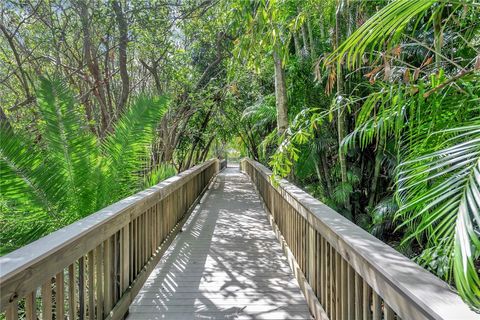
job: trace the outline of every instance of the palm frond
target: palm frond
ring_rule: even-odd
[[[74,98],[68,89],[61,80],[57,79],[50,80],[43,78],[38,93],[38,105],[42,116],[41,129],[42,139],[49,157],[57,166],[57,171],[55,175],[63,180],[63,184],[56,187],[60,189],[69,191],[57,199],[64,205],[73,205],[72,211],[78,213],[77,218],[94,211],[92,195],[95,185],[93,175],[97,167],[98,153],[96,156],[97,144],[97,139],[83,124],[80,118],[76,113]]]
[[[275,97],[272,95],[268,95],[255,103],[244,110],[242,115],[242,119],[247,119],[253,122],[254,128],[262,128],[266,127],[270,123],[275,123],[276,119],[277,111],[275,105]]]
[[[372,50],[377,49],[382,50],[387,41],[391,44],[396,42],[397,39],[402,35],[405,28],[412,19],[419,16],[424,13],[438,1],[436,0],[397,0],[391,2],[386,6],[375,14],[369,19],[359,28],[334,52],[325,60],[327,64],[331,63],[335,60],[341,60],[346,55],[346,59],[347,65],[352,66],[359,64],[362,57],[369,47]]]
[[[100,196],[105,195],[112,195],[121,198],[129,194],[141,186],[138,170],[143,167],[148,158],[149,151],[148,147],[153,140],[156,127],[167,109],[168,103],[167,97],[148,97],[144,96],[138,98],[118,121],[115,126],[112,134],[107,137],[102,146],[103,152],[106,160],[103,164],[104,170],[107,170],[106,178]],[[101,207],[111,200],[103,198],[97,206]]]
[[[427,234],[430,248],[440,244],[448,249],[449,256],[454,257],[453,264],[453,274],[460,294],[473,305],[480,305],[480,280],[475,267],[475,262],[480,252],[480,131],[480,126],[479,122],[466,126],[442,131],[437,133],[450,135],[455,132],[456,136],[448,139],[449,147],[429,153],[415,159],[403,162],[399,167],[398,182],[399,189],[398,194],[399,201],[402,205],[397,216],[406,221],[401,225],[416,225],[415,230],[406,240]]]
[[[173,165],[167,164],[159,164],[152,170],[146,174],[145,173],[144,179],[143,188],[148,188],[152,186],[157,184],[163,180],[175,175],[177,173],[175,168]]]

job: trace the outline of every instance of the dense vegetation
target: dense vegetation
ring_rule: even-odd
[[[61,1],[7,1],[0,3],[0,99],[1,249],[4,253],[91,213],[123,197],[212,156],[222,156],[229,147],[270,166],[277,175],[292,180],[343,215],[451,283],[471,306],[480,307],[480,5],[472,0],[449,1],[423,0],[366,1],[326,0],[285,0]]]

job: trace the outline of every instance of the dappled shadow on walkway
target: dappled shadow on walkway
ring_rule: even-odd
[[[130,307],[129,319],[310,319],[308,308],[288,265],[280,246],[269,224],[261,203],[250,182],[237,168],[229,167],[221,173],[207,194],[169,250],[159,263]]]

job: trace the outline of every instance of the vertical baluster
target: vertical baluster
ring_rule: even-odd
[[[143,263],[143,224],[142,222],[143,214],[142,214],[137,217],[138,238],[138,255],[137,259],[138,261],[137,276],[142,269]]]
[[[340,255],[337,251],[334,251],[335,257],[335,319],[342,319],[342,314],[341,316],[342,311],[341,298],[341,294],[342,288],[341,289],[342,282],[342,278],[341,280],[342,274],[342,260],[343,260]]]
[[[36,302],[36,296],[35,291],[32,292],[26,295],[25,300],[25,311],[26,319],[29,320],[35,320],[37,319]]]
[[[150,248],[149,247],[149,217],[150,209],[147,209],[144,214],[144,246],[145,250],[144,259],[144,265],[148,260],[150,256],[150,251],[149,253]]]
[[[149,258],[153,256],[154,250],[154,244],[153,239],[154,241],[153,230],[153,222],[154,210],[153,205],[150,209],[149,216],[149,222],[147,226],[149,231],[149,236],[148,240],[149,246]],[[178,191],[176,194],[177,194],[178,197]]]
[[[363,279],[363,320],[371,320],[372,316],[371,307],[371,289],[367,282]]]
[[[334,278],[335,274],[334,270],[334,251],[331,245],[329,243],[329,261],[330,265],[329,270],[329,278],[330,287],[329,294],[330,316],[332,320],[335,319],[334,299]]]
[[[69,301],[69,320],[73,320],[77,318],[76,302],[76,291],[75,268],[75,264],[71,264],[69,267],[69,288],[68,292],[69,296],[68,303]]]
[[[134,250],[133,252],[135,240],[134,235],[134,230],[133,225],[134,221],[132,219],[129,224],[129,233],[130,237],[129,246],[129,272],[130,274],[129,278],[129,282],[132,283],[134,278]]]
[[[372,304],[373,314],[373,320],[380,320],[382,319],[381,300],[380,296],[375,292],[373,292],[373,300]]]
[[[6,309],[5,315],[6,319],[7,320],[18,320],[18,300],[15,299],[15,300],[9,303]]]
[[[157,220],[157,204],[155,204],[152,209],[152,242],[151,240],[152,246],[152,255],[154,255],[156,250],[157,250],[157,224],[156,226]],[[179,195],[183,194],[180,191]]]
[[[142,248],[142,252],[141,269],[145,265],[147,253],[146,250],[146,218],[147,214],[145,211],[142,215],[141,225],[142,227],[142,234],[141,232],[142,238],[141,246]]]
[[[395,318],[395,314],[394,312],[389,305],[384,302],[384,319],[387,320],[394,320]]]
[[[311,286],[315,293],[317,284],[316,279],[316,269],[317,269],[315,257],[316,249],[316,235],[315,231],[311,225],[308,225],[307,229],[308,231],[308,267],[307,271],[308,277],[308,281],[311,285]]]
[[[103,262],[102,264],[103,258],[103,245],[101,244],[97,246],[95,251],[96,257],[95,261],[96,271],[96,299],[97,297],[96,305],[96,319],[103,319],[103,300],[104,302],[103,295],[104,290],[103,283]]]
[[[322,303],[321,294],[321,287],[322,283],[321,279],[321,268],[322,262],[324,258],[322,255],[321,248],[321,240],[320,235],[314,228],[316,246],[314,255],[315,263],[315,278],[316,284],[315,289],[315,293],[320,303]]]
[[[341,288],[342,292],[341,291],[342,301],[342,315],[341,319],[348,319],[348,263],[346,260],[342,259],[342,284]]]
[[[143,246],[144,250],[143,261],[142,265],[144,266],[147,260],[148,256],[148,216],[149,210],[147,209],[143,215]]]
[[[157,208],[157,216],[156,227],[157,239],[157,243],[156,241],[157,248],[159,247],[162,241],[161,227],[162,223],[161,216],[162,218],[162,203],[161,201],[156,204]],[[186,199],[186,196],[184,196],[184,199]]]
[[[161,242],[163,242],[165,238],[165,229],[167,213],[167,208],[165,199],[163,199],[161,203],[161,223],[160,227],[161,233]]]
[[[355,319],[361,319],[362,317],[362,303],[363,299],[362,294],[363,296],[363,291],[362,284],[363,284],[361,276],[357,273],[355,271]]]
[[[133,222],[133,227],[132,225],[133,233],[133,247],[132,245],[133,251],[133,258],[132,256],[134,269],[132,281],[133,281],[138,273],[138,218],[136,218]]]
[[[112,281],[111,279],[112,289],[112,308],[118,300],[119,294],[119,286],[121,282],[121,278],[118,278],[120,271],[120,263],[119,259],[120,251],[120,230],[112,236],[112,262],[111,275]]]
[[[95,317],[95,296],[94,269],[94,252],[93,250],[88,253],[88,315],[89,319],[94,319]]]
[[[139,274],[140,268],[140,217],[139,215],[136,219],[135,227],[136,233],[136,241],[135,246],[136,250],[135,255],[135,276]]]
[[[104,241],[104,254],[103,258],[104,272],[103,270],[104,278],[104,315],[108,315],[111,310],[112,304],[112,279],[111,275],[112,269],[112,252],[111,254],[112,249],[111,238]]]
[[[42,304],[42,319],[47,320],[52,319],[52,289],[51,278],[49,278],[42,286],[41,290]]]
[[[304,259],[303,257],[304,265],[304,269],[303,269],[305,274],[308,274],[308,264],[309,258],[308,260],[309,254],[309,225],[306,220],[306,219],[302,217],[302,228],[304,236],[303,239],[304,239],[303,244],[303,253]]]
[[[325,244],[325,240],[322,236],[318,235],[320,236],[321,248],[321,253],[320,257],[321,261],[321,284],[320,282],[321,288],[321,303],[326,309],[327,304],[326,293],[327,283],[326,268],[328,259],[327,254],[327,249]]]
[[[295,218],[295,238],[293,239],[295,242],[295,259],[297,259],[297,261],[300,261],[300,265],[303,263],[299,260],[298,260],[300,256],[300,244],[302,236],[300,233],[300,228],[299,223],[300,225],[300,220],[298,217],[298,215],[293,208],[289,206],[289,209],[293,211],[293,214]],[[283,199],[282,203],[286,203],[284,201]]]
[[[64,319],[65,312],[64,303],[65,299],[64,294],[64,272],[63,270],[57,274],[55,280],[55,307],[56,319]]]
[[[129,227],[127,224],[122,230],[122,239],[121,270],[121,293],[120,297],[126,291],[129,285],[129,278],[130,258],[129,254],[130,242]]]
[[[304,226],[304,220],[302,216],[296,211],[299,218],[299,222],[300,240],[300,258],[301,264],[300,262],[300,267],[303,273],[306,274],[305,264],[306,260],[305,255],[305,250],[306,234]]]
[[[353,268],[348,264],[348,319],[350,320],[354,320],[355,318],[355,272]]]
[[[86,315],[85,308],[85,266],[84,257],[79,258],[79,277],[78,275],[79,283],[79,318],[81,319],[85,319],[85,313]]]

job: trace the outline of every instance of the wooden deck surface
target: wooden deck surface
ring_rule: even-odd
[[[184,228],[150,276],[130,307],[128,319],[311,319],[306,302],[290,269],[288,263],[268,221],[260,200],[248,178],[239,171],[238,167],[229,167],[219,174],[216,181],[192,215]]]

